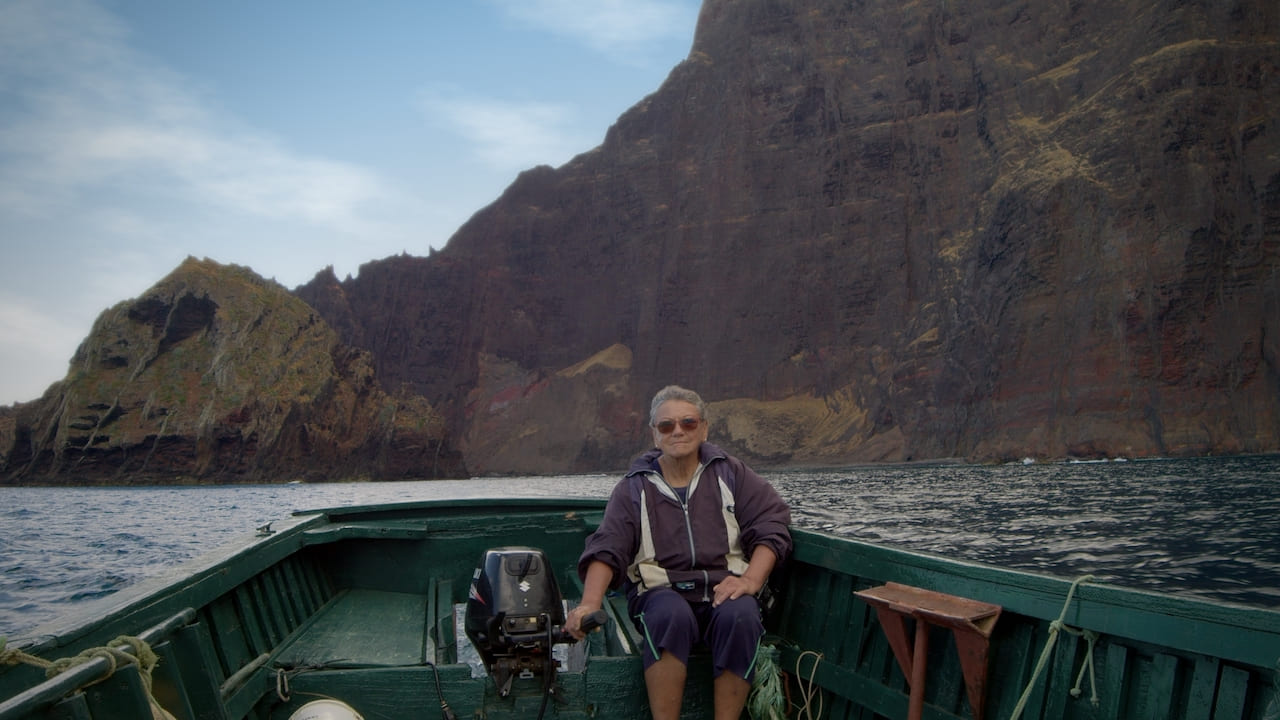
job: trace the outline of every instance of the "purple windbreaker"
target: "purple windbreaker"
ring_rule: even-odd
[[[658,461],[661,451],[655,448],[637,458],[613,490],[601,525],[588,539],[577,568],[582,578],[593,560],[602,561],[613,570],[611,587],[618,588],[625,580],[630,588],[641,593],[655,586],[671,586],[691,600],[710,600],[710,589],[730,574],[742,574],[754,548],[762,545],[771,548],[781,564],[791,551],[789,508],[771,485],[748,467],[710,443],[703,443],[699,452],[702,470],[694,476],[683,503],[662,477]]]

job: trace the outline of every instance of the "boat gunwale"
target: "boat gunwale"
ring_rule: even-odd
[[[576,509],[603,510],[607,502],[606,498],[586,497],[561,497],[535,496],[525,497],[506,495],[502,496],[420,500],[400,502],[337,506],[293,511],[292,516],[322,515],[335,524],[342,520],[351,520],[358,516],[384,516],[452,508],[470,509],[483,508],[512,508],[553,510],[564,509]]]
[[[1280,610],[1152,591],[1101,582],[1081,582],[1062,621],[1067,625],[1179,651],[1197,653],[1247,665],[1274,669],[1280,665]],[[1048,573],[1009,568],[922,551],[834,535],[826,531],[792,528],[793,536],[806,536],[797,546],[796,560],[839,573],[842,567],[867,567],[867,561],[894,569],[876,581],[893,581],[1000,605],[1007,611],[1052,622],[1062,615],[1067,596],[1076,579]],[[1169,631],[1190,621],[1202,630],[1178,641]],[[849,562],[851,556],[862,556],[863,563]]]
[[[514,508],[535,511],[602,511],[606,500],[595,498],[463,498],[347,506],[294,512],[288,526],[270,535],[232,542],[181,564],[170,571],[113,594],[106,605],[91,602],[69,616],[32,631],[33,644],[15,646],[38,654],[76,645],[94,633],[114,624],[147,627],[167,615],[176,605],[203,606],[213,588],[244,581],[309,545],[346,539],[371,539],[366,530],[372,524],[417,517],[426,522],[432,512],[485,510],[507,514]],[[1280,650],[1280,611],[1099,583],[1086,583],[1079,587],[1065,623],[1182,652],[1194,652],[1261,668],[1275,668]],[[793,527],[792,531],[799,541],[795,560],[826,570],[858,574],[878,582],[895,581],[1000,604],[1008,611],[1047,621],[1057,619],[1073,581],[1053,574],[1008,568],[841,536],[824,531]],[[1186,621],[1213,626],[1216,632],[1203,631],[1175,643],[1167,629]]]

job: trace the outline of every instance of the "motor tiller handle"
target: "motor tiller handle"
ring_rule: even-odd
[[[589,614],[581,619],[580,625],[580,629],[584,634],[588,634],[605,625],[608,618],[607,613],[604,609],[600,609]],[[555,644],[566,643],[574,643],[578,641],[575,637],[562,627],[557,634]]]
[[[580,625],[580,629],[584,634],[589,633],[600,627],[603,627],[607,621],[607,613],[604,609],[600,609],[591,613],[582,619]]]

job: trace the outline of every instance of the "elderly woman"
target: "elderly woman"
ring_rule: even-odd
[[[696,392],[670,385],[653,397],[649,416],[655,448],[638,457],[612,493],[600,528],[588,539],[578,566],[585,585],[581,603],[569,614],[565,627],[581,639],[580,619],[601,608],[607,589],[625,586],[630,614],[646,640],[643,653],[648,696],[654,720],[679,718],[690,651],[697,642],[705,640],[713,658],[715,719],[739,719],[748,694],[758,643],[764,632],[757,597],[775,565],[790,552],[789,507],[769,484],[739,460],[707,442],[708,428],[703,401]]]

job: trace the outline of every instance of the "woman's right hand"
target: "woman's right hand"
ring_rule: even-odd
[[[584,603],[576,606],[570,610],[566,618],[564,629],[577,640],[581,640],[585,638],[586,634],[581,629],[581,625],[583,618],[601,609],[600,604]]]

